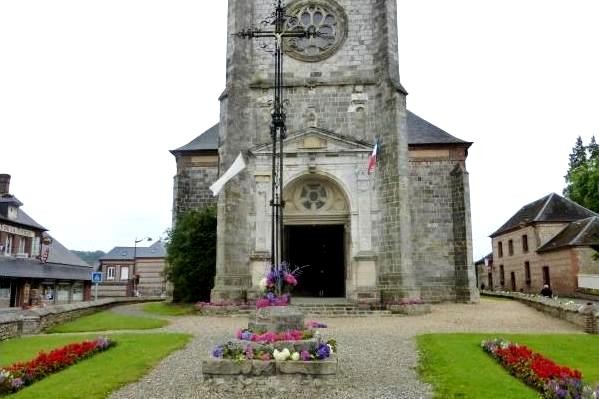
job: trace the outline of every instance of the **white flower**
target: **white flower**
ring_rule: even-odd
[[[334,354],[334,350],[332,346],[333,345],[327,344],[328,348],[329,346],[330,354]]]
[[[293,354],[291,356],[291,360],[296,361],[298,361],[300,358],[300,354],[297,352],[293,352]]]
[[[276,349],[274,350],[273,355],[274,359],[277,361],[285,361],[290,358],[291,355],[289,350],[286,348],[281,351],[279,351]]]
[[[261,280],[260,279],[259,287],[263,290],[265,290],[267,287],[267,279],[266,277]]]

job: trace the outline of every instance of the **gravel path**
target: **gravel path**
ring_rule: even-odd
[[[479,305],[446,304],[433,306],[433,311],[430,315],[406,317],[320,318],[330,327],[322,331],[324,337],[336,337],[340,349],[339,358],[340,366],[338,390],[326,392],[326,398],[403,398],[407,399],[430,398],[432,390],[428,385],[419,381],[415,368],[419,362],[414,336],[431,332],[495,332],[566,333],[579,332],[575,327],[565,322],[554,319],[514,301],[483,299]],[[137,382],[129,385],[111,395],[110,399],[153,398],[159,399],[182,398],[216,398],[225,397],[210,394],[202,384],[201,361],[209,356],[211,349],[217,344],[225,342],[236,329],[247,325],[247,317],[225,317],[221,318],[190,316],[171,319],[172,323],[166,330],[190,333],[196,336],[185,349],[174,353],[165,359],[153,370]]]

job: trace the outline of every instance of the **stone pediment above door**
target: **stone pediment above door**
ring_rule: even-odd
[[[363,153],[372,151],[372,146],[364,142],[330,132],[323,129],[313,128],[306,131],[289,135],[284,141],[284,151],[286,154],[301,153],[350,153],[354,152]],[[269,143],[256,146],[249,151],[256,155],[270,155],[272,152],[272,143]]]

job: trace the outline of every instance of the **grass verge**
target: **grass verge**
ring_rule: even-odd
[[[167,325],[169,321],[150,318],[127,315],[120,314],[110,311],[104,311],[79,318],[73,321],[58,325],[50,329],[49,332],[54,333],[89,332],[100,331],[123,330],[141,330],[159,328]]]
[[[128,383],[136,381],[170,353],[183,347],[192,336],[183,334],[112,334],[109,336],[117,342],[117,346],[78,363],[64,370],[35,383],[10,397],[17,399],[32,399],[36,398],[55,399],[95,399],[106,398],[109,393]],[[82,341],[87,338],[92,338],[97,335],[88,336],[40,336],[15,339],[0,343],[0,364],[5,366],[16,361],[23,361],[33,359],[41,349],[47,351],[69,343]]]
[[[155,302],[143,305],[143,311],[149,313],[165,316],[180,316],[187,315],[195,313],[195,309],[193,304],[176,304],[164,302]]]
[[[455,398],[468,399],[483,398],[506,399],[538,399],[538,393],[507,373],[500,364],[483,351],[480,345],[482,340],[499,337],[528,346],[562,365],[581,370],[586,383],[593,385],[599,380],[599,337],[579,334],[532,335],[526,334],[498,334],[430,334],[419,336],[417,340],[421,354],[420,375],[435,387],[435,398]]]

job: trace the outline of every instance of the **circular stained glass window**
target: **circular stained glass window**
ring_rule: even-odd
[[[331,56],[343,43],[347,34],[347,17],[341,6],[334,2],[329,0],[316,1],[312,0],[300,0],[290,4],[287,9],[287,14],[291,16],[287,22],[287,30],[302,30],[318,32],[315,36],[303,38],[288,38],[286,44],[286,53],[290,56],[299,60],[309,62],[315,62],[323,60]]]

